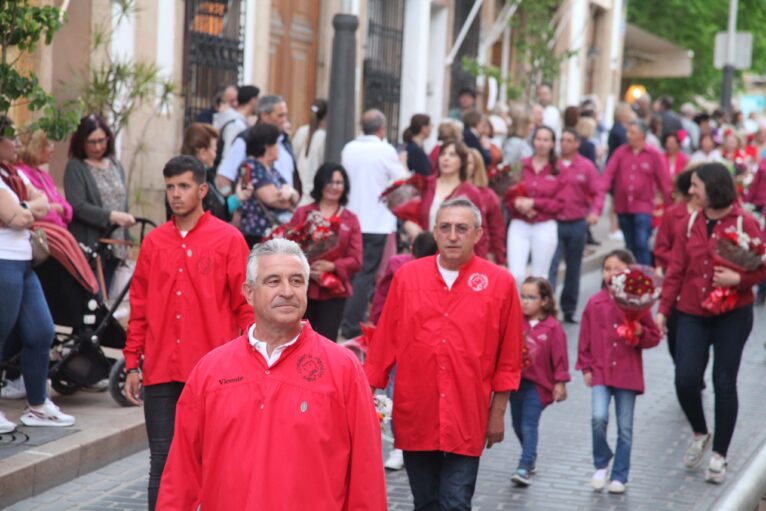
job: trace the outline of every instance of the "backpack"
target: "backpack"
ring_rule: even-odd
[[[217,140],[216,155],[213,165],[213,168],[217,169],[222,160],[224,147],[224,137],[223,137],[225,129],[233,122],[234,122],[238,119],[230,119],[220,128],[219,132],[219,136]]]

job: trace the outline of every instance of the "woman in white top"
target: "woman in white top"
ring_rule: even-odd
[[[27,406],[19,421],[26,426],[68,426],[74,424],[74,418],[61,412],[57,406],[47,398],[47,381],[50,347],[54,337],[54,325],[39,281],[32,269],[32,252],[29,230],[35,220],[44,217],[49,211],[48,199],[39,191],[33,188],[22,174],[17,172],[13,164],[16,160],[18,151],[18,139],[2,135],[12,128],[12,123],[6,116],[0,116],[0,351],[13,332],[19,336],[22,344],[21,370],[27,393]],[[0,433],[12,432],[16,426],[0,411]]]
[[[323,99],[315,99],[311,106],[311,119],[309,123],[298,128],[293,139],[293,148],[299,175],[303,185],[301,205],[312,202],[311,193],[313,187],[314,177],[319,167],[324,163],[325,143],[326,138],[325,119],[327,112],[327,101]]]
[[[717,149],[712,134],[704,134],[700,136],[699,143],[700,149],[694,152],[691,157],[690,163],[694,164],[701,163],[709,163],[723,160],[721,152]]]

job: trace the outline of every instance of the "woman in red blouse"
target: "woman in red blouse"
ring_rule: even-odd
[[[475,149],[470,149],[469,154],[467,168],[469,180],[480,192],[482,199],[482,203],[479,207],[487,221],[485,228],[485,235],[488,239],[489,247],[488,260],[504,266],[506,262],[506,228],[504,215],[497,195],[488,185],[487,171],[481,153]]]
[[[336,340],[346,300],[352,293],[351,279],[362,267],[362,236],[359,222],[356,215],[344,207],[348,203],[349,181],[346,171],[340,164],[329,162],[322,165],[316,172],[311,196],[315,201],[299,208],[295,212],[291,223],[298,224],[304,221],[311,212],[319,211],[324,218],[332,221],[336,216],[339,223],[337,229],[337,245],[311,262],[310,280],[306,316],[315,332],[331,340]],[[325,273],[334,274],[343,286],[325,287],[321,285]]]
[[[675,132],[670,132],[665,134],[662,141],[664,150],[663,159],[669,172],[672,183],[676,178],[685,168],[689,161],[689,156],[682,151],[678,134]]]

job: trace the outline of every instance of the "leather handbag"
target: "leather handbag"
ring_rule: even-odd
[[[32,263],[34,267],[38,266],[46,261],[50,255],[50,249],[48,243],[47,236],[44,230],[40,228],[30,229],[30,241],[32,248]]]

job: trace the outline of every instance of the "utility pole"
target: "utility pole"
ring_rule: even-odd
[[[735,58],[735,43],[737,19],[738,0],[729,0],[729,12],[727,32],[726,55],[726,61],[723,70],[724,74],[721,95],[721,107],[726,116],[730,115],[732,110],[732,94]]]

